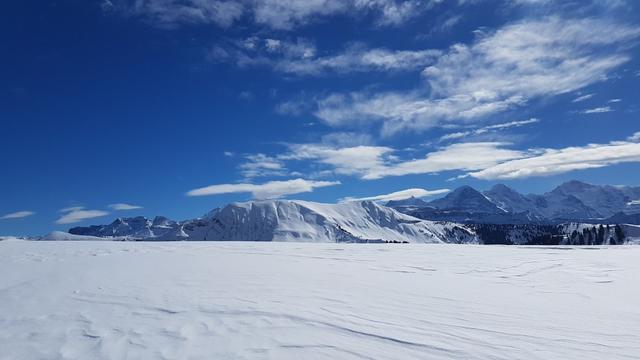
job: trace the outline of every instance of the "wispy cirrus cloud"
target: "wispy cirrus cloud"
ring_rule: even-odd
[[[0,219],[4,220],[13,219],[17,219],[29,217],[34,215],[36,213],[32,211],[28,211],[24,210],[26,211],[19,211],[11,213],[5,215],[0,217]]]
[[[609,106],[602,106],[604,107],[599,107],[587,109],[581,112],[584,114],[593,114],[604,113],[613,112],[614,110]]]
[[[448,171],[467,171],[483,169],[510,160],[522,158],[526,156],[526,152],[506,148],[507,143],[495,142],[470,142],[449,145],[427,154],[424,158],[401,161],[397,161],[385,164],[385,166],[371,169],[364,173],[362,178],[366,180],[372,180],[392,176],[399,176],[421,174],[430,174]]]
[[[88,210],[83,207],[79,206],[75,206],[62,209],[58,212],[62,213],[61,217],[54,222],[57,224],[68,224],[80,222],[87,219],[90,219],[104,216],[109,215],[109,212],[101,210]]]
[[[251,193],[254,198],[261,199],[265,199],[280,198],[289,195],[301,193],[311,192],[318,188],[339,185],[340,181],[318,181],[299,179],[301,178],[283,181],[272,181],[261,184],[242,183],[234,184],[222,184],[212,185],[192,190],[187,193],[188,196],[204,196],[235,193]]]
[[[108,8],[109,13],[120,12],[128,16],[133,16],[140,17],[159,27],[168,28],[175,28],[183,25],[206,24],[213,24],[223,28],[229,27],[243,16],[245,12],[245,4],[241,1],[207,0],[151,0],[145,1],[123,0],[111,0],[111,4]]]
[[[470,177],[488,180],[511,179],[553,175],[579,170],[605,167],[622,163],[640,162],[640,131],[621,141],[613,141],[602,144],[592,144],[562,148],[537,148],[519,149],[513,148],[513,144],[505,142],[466,142],[450,144],[429,152],[421,158],[408,158],[401,156],[398,150],[388,147],[376,146],[334,147],[324,144],[304,144],[292,145],[289,152],[276,156],[284,161],[303,160],[325,168],[319,174],[324,176],[331,175],[354,176],[364,180],[375,180],[389,177],[450,172],[461,175],[453,175],[452,179]]]
[[[301,161],[312,161],[326,166],[331,169],[331,173],[341,175],[361,175],[373,171],[384,168],[385,157],[393,151],[392,148],[380,146],[369,146],[363,145],[347,147],[338,147],[322,144],[291,144],[289,147],[289,152],[278,156],[280,159],[288,161],[296,160]]]
[[[559,174],[579,170],[599,168],[622,163],[640,162],[640,144],[634,134],[628,141],[615,141],[604,144],[591,144],[584,146],[576,146],[557,149],[543,149],[532,155],[524,158],[507,161],[486,168],[481,170],[468,173],[469,176],[481,179],[516,179],[537,176],[545,176]]]
[[[250,154],[245,156],[245,161],[238,166],[240,172],[245,179],[249,179],[258,177],[273,176],[283,176],[290,175],[284,164],[280,159],[260,153],[256,154]]]
[[[368,197],[357,198],[349,197],[341,199],[342,202],[357,201],[382,201],[401,200],[413,197],[420,198],[444,194],[450,192],[450,189],[446,189],[428,190],[420,188],[413,188],[409,189],[398,191],[387,194],[380,195]]]
[[[377,71],[381,72],[418,71],[433,63],[442,52],[438,50],[392,50],[384,48],[368,48],[362,44],[351,45],[344,50],[331,55],[319,56],[316,47],[311,41],[301,38],[293,40],[287,40],[252,36],[246,39],[233,41],[223,44],[217,44],[209,50],[208,58],[214,62],[220,62],[231,63],[239,67],[268,67],[278,72],[299,76],[317,76],[331,72],[336,73],[369,72]]]
[[[248,18],[256,25],[278,30],[288,30],[314,22],[324,17],[335,15],[351,16],[372,14],[376,19],[374,23],[378,26],[398,26],[441,2],[437,0],[422,1],[414,0],[236,0],[148,0],[144,1],[128,0],[112,0],[103,10],[110,12],[118,11],[127,15],[142,17],[156,26],[169,28],[197,24],[205,25],[212,24],[226,29],[244,18]]]
[[[472,130],[451,133],[443,135],[440,139],[441,142],[444,141],[464,138],[476,135],[479,135],[502,130],[519,127],[531,124],[538,123],[540,120],[536,118],[532,118],[527,120],[520,120],[497,124],[487,126]]]
[[[395,154],[399,152],[392,147],[364,145],[342,147],[337,145],[321,144],[289,144],[287,152],[273,156],[284,162],[300,162],[305,166],[311,166],[316,169],[316,175],[320,177],[333,176],[353,176],[366,180],[374,180],[392,176],[398,176],[437,173],[445,171],[467,171],[483,169],[507,160],[525,157],[526,151],[515,150],[504,148],[508,143],[496,142],[468,142],[445,146],[429,153],[424,158],[414,159],[403,159]]]
[[[578,97],[572,100],[573,103],[582,102],[587,100],[593,97],[596,94],[591,93],[590,94],[586,94]]]
[[[469,45],[458,44],[453,46],[434,63],[423,71],[424,78],[428,82],[430,90],[416,89],[411,91],[374,93],[366,92],[336,93],[318,101],[315,115],[331,126],[348,126],[367,121],[382,121],[382,135],[389,135],[402,131],[419,131],[450,122],[468,122],[481,120],[490,115],[519,107],[534,99],[572,92],[607,78],[608,73],[629,60],[628,50],[625,46],[640,36],[640,27],[591,18],[579,19],[565,19],[553,16],[540,19],[529,19],[507,25],[493,32],[480,32],[476,41]]]

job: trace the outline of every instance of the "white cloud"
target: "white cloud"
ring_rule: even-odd
[[[312,106],[309,101],[302,99],[292,99],[294,100],[289,100],[276,105],[275,110],[277,113],[285,115],[293,115],[298,116],[310,110]]]
[[[325,71],[346,72],[351,72],[358,71],[362,72],[375,71],[403,71],[419,69],[431,63],[440,55],[440,51],[436,50],[390,50],[382,48],[373,49],[355,48],[351,48],[342,53],[332,56],[295,60],[290,59],[276,63],[274,67],[278,71],[291,73],[301,75],[312,75],[321,73]]]
[[[400,176],[414,174],[427,174],[445,171],[459,170],[468,171],[482,169],[499,163],[508,160],[526,157],[526,152],[501,148],[507,144],[498,142],[477,142],[469,143],[453,144],[439,149],[426,155],[424,159],[402,160],[392,154],[396,151],[390,147],[374,146],[360,146],[339,148],[321,144],[298,144],[290,145],[290,152],[276,156],[284,161],[300,160],[309,161],[326,166],[329,170],[322,171],[320,175],[338,175],[357,176],[366,180],[372,180],[390,176]]]
[[[603,113],[612,112],[614,111],[611,107],[607,106],[603,107],[599,107],[595,108],[587,109],[582,112],[585,114],[590,114]]]
[[[173,28],[185,24],[215,24],[224,28],[228,27],[243,16],[245,9],[245,5],[240,1],[195,0],[158,0],[136,1],[124,0],[118,7],[120,10],[129,15],[140,16],[147,19],[157,26]]]
[[[560,149],[544,149],[525,158],[508,161],[467,174],[473,177],[481,179],[515,179],[536,176],[544,176],[558,174],[578,170],[598,168],[621,163],[632,162],[640,162],[640,143],[631,141],[636,137],[632,137],[629,141],[616,141],[605,144],[591,144],[584,146],[569,147]]]
[[[584,146],[576,146],[558,149],[539,149],[515,150],[506,148],[507,143],[489,142],[467,143],[454,144],[430,153],[423,159],[387,163],[384,167],[379,168],[364,175],[363,179],[376,179],[388,176],[398,176],[412,174],[425,174],[443,171],[460,170],[467,171],[467,176],[488,180],[503,179],[515,179],[536,176],[544,176],[558,174],[578,170],[604,167],[621,163],[640,162],[640,131],[629,137],[626,141],[615,141],[605,144],[591,144]]]
[[[608,100],[608,103],[615,103],[622,102],[622,99],[616,98]]]
[[[99,210],[87,210],[83,207],[75,206],[77,207],[64,208],[59,211],[64,214],[54,223],[59,224],[67,224],[76,223],[88,219],[100,217],[105,216],[110,213],[105,211]]]
[[[326,144],[290,144],[288,152],[273,156],[283,162],[298,161],[311,162],[304,164],[316,170],[313,176],[320,177],[340,175],[355,176],[365,180],[374,180],[392,176],[399,176],[425,174],[437,174],[443,172],[456,171],[465,173],[453,178],[460,178],[470,176],[482,179],[508,179],[555,174],[576,170],[601,167],[626,162],[640,162],[640,131],[621,141],[613,141],[607,144],[595,144],[557,149],[511,149],[510,143],[492,141],[454,143],[427,153],[423,158],[405,159],[401,152],[389,147],[377,146],[358,146],[342,147]],[[251,192],[256,185],[250,184],[224,185],[222,189],[216,186],[215,191],[227,191],[227,185],[239,192]],[[536,119],[492,125],[486,128],[503,128],[532,122]]]
[[[507,160],[523,158],[526,154],[521,151],[501,148],[507,144],[498,142],[470,142],[468,143],[453,144],[427,154],[425,158],[399,162],[387,165],[384,167],[372,169],[363,176],[363,179],[377,179],[390,176],[400,176],[414,174],[423,174],[438,173],[443,171],[462,170],[468,171],[486,168]]]
[[[530,100],[571,92],[605,79],[610,71],[630,60],[623,46],[640,36],[640,28],[598,19],[563,19],[556,17],[548,17],[543,19],[527,20],[511,24],[491,33],[481,33],[476,41],[470,45],[457,44],[453,46],[432,65],[422,72],[431,90],[427,93],[424,89],[402,92],[333,94],[319,101],[316,116],[332,126],[344,126],[365,121],[377,120],[383,122],[382,134],[388,135],[405,130],[421,130],[451,122],[466,122],[482,120],[487,116],[526,104]]]
[[[192,190],[187,193],[188,196],[203,196],[234,193],[251,193],[254,198],[264,199],[279,198],[288,195],[314,191],[314,189],[330,186],[339,185],[340,181],[313,181],[302,179],[293,179],[284,181],[272,181],[262,184],[251,184],[247,183],[233,184],[222,184],[209,186]]]
[[[288,175],[288,172],[281,160],[260,153],[258,154],[253,154],[245,156],[246,161],[238,166],[243,177],[247,179],[258,177],[271,176],[283,176]]]
[[[59,210],[59,212],[63,213],[68,212],[70,212],[84,209],[84,207],[80,206],[73,206],[71,207],[67,207]]]
[[[413,197],[419,198],[431,196],[445,194],[451,191],[448,189],[429,190],[418,188],[412,188],[387,194],[368,197],[358,198],[354,198],[350,197],[342,199],[341,201],[382,201],[401,200]]]
[[[361,145],[357,146],[339,148],[321,144],[294,144],[290,146],[290,152],[279,156],[280,159],[287,160],[312,160],[331,167],[333,173],[343,175],[362,175],[374,171],[382,171],[384,168],[385,156],[394,150],[388,147],[372,146]]]
[[[115,203],[117,204],[112,204],[108,205],[108,207],[114,210],[130,210],[141,209],[144,207],[140,206],[123,203]]]
[[[355,2],[357,7],[360,4],[366,4],[371,8],[378,8],[381,12],[381,16],[377,23],[381,25],[391,25],[396,26],[404,24],[408,20],[420,13],[424,4],[429,4],[429,2],[416,0],[402,1],[374,0],[359,0]],[[431,5],[436,4],[440,1],[431,1]]]
[[[235,1],[213,0],[122,0],[117,8],[127,14],[144,17],[157,26],[166,27],[174,27],[191,24],[213,24],[225,28],[229,27],[242,18],[247,17],[251,18],[254,23],[278,30],[289,30],[315,21],[320,18],[332,15],[360,15],[373,14],[377,18],[376,23],[382,26],[395,26],[400,25],[441,1],[395,0],[239,0]],[[111,5],[107,10],[112,11],[117,7]]]
[[[31,216],[35,214],[35,212],[29,211],[17,211],[19,212],[10,213],[0,217],[0,219],[16,219],[23,218]]]
[[[347,1],[335,0],[261,0],[254,3],[254,14],[255,22],[259,24],[263,24],[275,29],[290,29],[297,26],[306,24],[315,17],[325,16],[338,13],[343,13],[347,11],[349,5]]]
[[[322,144],[335,147],[352,147],[357,146],[368,145],[372,144],[373,140],[371,135],[357,132],[332,132],[322,136],[321,140]]]
[[[315,177],[336,176],[334,175],[356,176],[366,180],[372,180],[390,176],[400,176],[414,174],[430,174],[457,170],[468,171],[482,169],[499,163],[508,160],[520,158],[527,156],[525,152],[502,148],[507,143],[497,142],[469,142],[446,146],[428,154],[423,159],[402,160],[394,154],[396,150],[391,147],[362,145],[358,146],[342,147],[326,144],[290,144],[287,152],[274,157],[283,162],[302,161],[324,166],[314,173]]]
[[[589,94],[583,95],[578,97],[571,101],[574,103],[581,102],[582,102],[587,100],[593,97],[596,94],[591,93]]]
[[[518,127],[539,122],[539,120],[535,118],[532,118],[527,120],[515,121],[487,126],[472,130],[465,131],[452,133],[444,135],[440,138],[440,141],[452,140],[477,135],[488,133],[511,128]]]
[[[209,59],[215,62],[230,62],[240,67],[255,66],[267,66],[278,72],[300,76],[316,76],[331,72],[341,73],[354,72],[385,71],[417,71],[434,62],[442,52],[438,50],[391,50],[383,48],[368,49],[361,44],[351,46],[343,51],[333,55],[318,56],[316,46],[308,40],[299,38],[294,41],[265,38],[259,38],[254,36],[244,40],[231,42],[225,46],[217,45],[209,52]]]

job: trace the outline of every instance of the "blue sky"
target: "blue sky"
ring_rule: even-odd
[[[530,0],[403,1],[395,0],[185,0],[33,1],[9,2],[0,16],[2,56],[0,60],[0,104],[2,171],[0,184],[0,234],[40,234],[73,226],[109,222],[117,216],[163,215],[176,219],[192,218],[231,201],[278,197],[334,202],[347,198],[379,197],[408,189],[418,189],[401,194],[434,195],[465,184],[484,189],[500,181],[522,192],[544,192],[571,178],[598,184],[640,185],[640,86],[640,4],[631,0],[574,1]]]

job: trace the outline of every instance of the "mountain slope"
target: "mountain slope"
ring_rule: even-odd
[[[453,224],[439,224],[414,218],[370,201],[333,204],[324,204],[302,201],[278,200],[266,200],[231,204],[223,208],[210,221],[200,221],[195,224],[187,224],[182,228],[190,240],[240,240],[273,241],[328,242],[396,241],[431,243],[446,242],[475,242],[474,233]]]
[[[536,214],[537,211],[535,202],[507,186],[502,184],[497,184],[489,190],[483,192],[483,195],[487,198],[499,208],[507,212],[516,213],[523,213],[528,212]]]

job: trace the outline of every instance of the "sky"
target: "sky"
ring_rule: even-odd
[[[0,235],[35,235],[82,225],[108,223],[117,217],[162,215],[178,220],[196,217],[229,202],[269,198],[303,199],[330,203],[358,199],[387,200],[411,195],[434,199],[459,186],[470,185],[481,190],[501,182],[523,193],[542,193],[572,178],[595,184],[640,185],[640,3],[634,0],[563,1],[549,0],[105,0],[72,1],[26,0],[6,3],[0,16]]]

